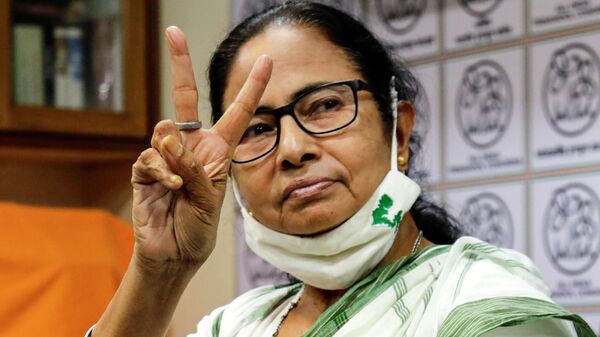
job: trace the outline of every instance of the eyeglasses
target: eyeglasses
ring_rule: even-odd
[[[253,117],[249,125],[242,136],[240,143],[235,149],[232,161],[238,164],[248,163],[263,157],[269,153],[278,145],[280,136],[280,119],[286,115],[291,115],[301,129],[307,133],[318,135],[334,132],[346,127],[355,120],[358,112],[357,104],[358,98],[357,92],[363,90],[371,91],[368,84],[360,80],[350,80],[341,82],[325,83],[302,94],[286,105],[278,108],[265,110],[258,110]]]

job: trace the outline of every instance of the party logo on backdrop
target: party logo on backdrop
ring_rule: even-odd
[[[391,0],[376,0],[376,10],[384,25],[384,27],[394,34],[401,35],[411,31],[421,18],[427,7],[427,0],[407,0],[403,1]]]
[[[462,231],[496,246],[510,248],[514,247],[514,228],[511,214],[505,202],[498,195],[488,192],[484,192],[471,197],[467,200],[458,217],[463,221]]]
[[[489,60],[482,60],[466,68],[459,86],[456,104],[456,116],[459,130],[467,143],[476,148],[482,149],[491,147],[501,139],[508,127],[512,115],[513,99],[511,83],[504,69],[496,62]]]
[[[458,0],[459,5],[469,14],[479,19],[477,25],[479,26],[486,25],[490,23],[488,18],[491,13],[498,8],[502,1],[503,0]]]
[[[593,266],[597,259],[600,252],[600,201],[594,191],[589,187],[580,183],[569,183],[554,190],[551,197],[545,213],[544,224],[544,236],[545,247],[552,263],[558,270],[565,274],[575,275],[583,273]]]
[[[574,137],[583,133],[593,125],[600,112],[600,60],[595,52],[587,45],[580,43],[572,43],[554,52],[546,69],[544,77],[544,86],[542,92],[542,99],[546,118],[554,130],[563,136]]]

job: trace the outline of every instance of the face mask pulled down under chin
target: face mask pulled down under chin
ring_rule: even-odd
[[[389,251],[394,241],[400,222],[420,194],[420,186],[398,170],[390,170],[366,203],[349,219],[334,229],[319,235],[306,237],[281,233],[268,228],[256,220],[245,207],[235,181],[233,183],[233,188],[243,216],[246,242],[253,252],[279,269],[314,287],[331,290],[346,289],[369,273],[383,258]],[[348,206],[341,204],[336,207],[344,208]]]

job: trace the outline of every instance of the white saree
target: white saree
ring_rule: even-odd
[[[472,237],[463,237],[451,246],[432,246],[377,269],[349,289],[342,298],[324,312],[304,337],[362,337],[366,336],[389,337],[395,336],[438,337],[513,336],[564,336],[595,337],[594,333],[580,317],[570,313],[552,302],[548,295],[548,290],[531,261],[525,256],[515,251],[497,248]],[[301,295],[302,285],[298,283],[282,286],[268,286],[255,289],[239,297],[229,304],[212,312],[199,323],[197,333],[187,337],[264,337],[271,336],[291,303]]]

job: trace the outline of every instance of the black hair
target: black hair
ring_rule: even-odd
[[[217,121],[224,112],[223,98],[231,66],[240,48],[249,40],[273,25],[284,25],[301,26],[316,29],[335,45],[342,49],[373,90],[383,123],[385,131],[391,132],[392,122],[390,87],[390,77],[394,75],[398,99],[415,102],[419,93],[419,84],[413,75],[399,60],[395,60],[388,51],[363,24],[346,13],[328,6],[307,1],[292,1],[271,7],[246,19],[235,27],[221,43],[213,54],[208,71],[213,122]],[[456,222],[445,209],[420,196],[411,209],[411,213],[417,225],[427,239],[437,244],[452,244],[460,235]],[[414,167],[415,156],[421,151],[421,136],[413,130],[409,143],[410,158],[408,167]],[[418,175],[410,170],[406,173],[410,176]]]

